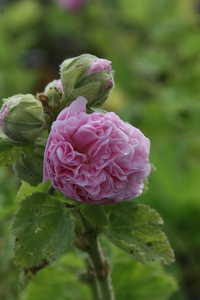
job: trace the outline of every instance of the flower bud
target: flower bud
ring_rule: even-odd
[[[72,101],[79,96],[84,96],[88,101],[88,106],[94,106],[103,104],[107,98],[111,90],[114,85],[113,75],[111,63],[109,60],[97,58],[98,57],[88,54],[84,54],[77,57],[65,60],[61,66],[61,78],[64,92],[65,104],[68,104]]]
[[[62,105],[63,90],[61,80],[54,80],[47,85],[44,91],[44,93],[38,95],[40,100],[42,100],[41,96],[45,96],[45,100],[44,102],[42,101],[44,109],[44,111],[48,114],[49,114],[54,118],[60,110]]]
[[[29,94],[24,95],[20,94],[9,98],[4,100],[4,103],[0,112],[0,126],[3,131],[7,136],[13,140],[19,142],[34,142],[34,140],[42,134],[45,126],[45,122],[44,117],[43,110],[41,102],[35,99],[33,95]]]
[[[61,80],[55,80],[51,82],[46,86],[44,93],[49,99],[48,100],[48,105],[51,107],[59,106],[60,100],[62,98],[63,90]]]

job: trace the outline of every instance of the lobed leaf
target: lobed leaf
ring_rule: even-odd
[[[58,201],[53,197],[47,194],[41,193],[34,193],[21,202],[21,206],[15,218],[12,229],[15,237],[15,261],[18,266],[28,269],[36,268],[40,266],[48,264],[57,258],[69,249],[74,238],[74,225],[68,210],[64,206],[64,204]]]
[[[158,213],[153,209],[146,205],[130,203],[126,202],[111,206],[111,210],[109,216],[109,227],[106,228],[105,231],[106,236],[111,240],[113,244],[124,250],[133,256],[134,258],[142,263],[148,263],[154,261],[158,261],[165,264],[168,264],[174,261],[174,255],[173,251],[165,234],[160,228],[163,223],[163,221]]]

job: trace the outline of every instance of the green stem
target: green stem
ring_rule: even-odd
[[[75,242],[76,247],[87,253],[89,257],[90,266],[92,271],[91,274],[94,274],[94,279],[97,283],[97,287],[96,291],[98,294],[97,300],[115,300],[111,279],[110,272],[110,267],[103,254],[103,252],[98,239],[98,233],[95,228],[92,227],[78,210],[74,210],[74,215],[79,218],[76,219],[81,220],[81,224],[77,221],[77,228],[76,232],[77,234],[77,238]]]
[[[93,236],[91,240],[92,244],[92,247],[89,247],[88,251],[87,251],[94,269],[99,286],[101,294],[101,299],[104,300],[115,300],[112,286],[110,274],[110,269],[108,265],[107,261],[106,261],[99,243],[97,236],[94,237]]]
[[[92,295],[92,298],[95,300],[100,300],[102,299],[100,289],[96,276],[94,272],[93,264],[91,263],[90,259],[87,259],[86,262],[87,270],[88,270],[87,274],[88,274],[87,278],[87,282],[90,287]]]
[[[98,297],[97,300],[115,300],[114,292],[113,291],[109,265],[103,254],[102,248],[98,239],[98,231],[94,227],[89,224],[85,218],[81,213],[80,210],[74,209],[74,216],[82,222],[77,222],[76,227],[76,239],[75,243],[76,247],[87,253],[89,257],[89,263],[91,267],[91,273],[95,277],[93,282],[97,282],[96,289],[96,293],[98,293]]]

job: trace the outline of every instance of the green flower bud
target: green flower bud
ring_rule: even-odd
[[[37,98],[41,101],[45,113],[45,117],[48,124],[52,124],[50,123],[55,120],[58,114],[63,107],[62,105],[63,95],[63,90],[61,80],[54,80],[47,85],[43,93],[41,93],[37,94]]]
[[[45,128],[45,122],[42,104],[34,96],[30,94],[24,95],[17,95],[4,100],[4,103],[0,112],[0,126],[4,133],[11,139],[17,142],[29,142],[33,143],[37,137],[44,133],[43,132]]]
[[[88,54],[84,54],[77,57],[65,60],[61,65],[61,79],[64,93],[64,97],[65,105],[68,104],[79,96],[85,97],[88,101],[89,106],[93,106],[100,105],[106,100],[114,84],[111,62],[105,59],[100,59],[95,56]]]
[[[55,80],[51,82],[46,86],[44,93],[47,97],[48,98],[47,102],[49,107],[54,111],[57,111],[59,109],[61,102],[61,100],[63,93],[62,85],[61,80]]]

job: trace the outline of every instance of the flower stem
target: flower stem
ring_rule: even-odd
[[[100,289],[97,278],[96,279],[96,274],[94,272],[93,264],[91,262],[89,258],[86,259],[87,273],[87,278],[86,282],[90,287],[92,295],[92,299],[97,300],[102,300]]]
[[[81,226],[77,222],[76,234],[76,238],[75,243],[76,247],[80,249],[88,254],[90,270],[91,270],[90,274],[94,275],[93,283],[96,283],[96,291],[99,297],[94,300],[115,300],[114,292],[113,291],[110,272],[110,268],[108,263],[104,256],[98,237],[98,231],[94,227],[89,224],[80,211],[74,209],[74,215],[76,216],[77,220],[81,220]]]
[[[88,249],[88,254],[94,269],[99,286],[100,287],[101,297],[102,300],[115,300],[111,281],[111,280],[109,267],[107,261],[106,261],[101,248],[97,236],[94,236],[92,240],[92,245],[93,246]]]

